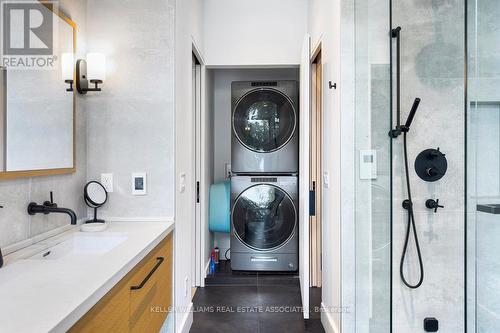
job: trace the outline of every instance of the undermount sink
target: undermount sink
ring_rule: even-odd
[[[129,237],[120,233],[93,234],[87,233],[72,233],[70,237],[55,245],[45,249],[32,256],[25,258],[31,260],[54,260],[77,255],[79,256],[84,255],[101,255],[109,252],[126,240]]]

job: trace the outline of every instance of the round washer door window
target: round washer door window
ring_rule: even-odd
[[[250,92],[243,96],[236,105],[233,115],[233,131],[240,142],[247,148],[253,151],[264,153],[276,151],[282,147],[290,140],[294,133],[296,125],[296,112],[289,98],[277,90],[267,89],[263,89]]]
[[[275,186],[263,184],[254,186],[246,190],[237,198],[233,208],[232,219],[235,235],[246,245],[254,249],[261,250],[269,250],[278,247],[287,241],[293,234],[296,221],[296,211],[293,203],[290,197],[282,190]]]

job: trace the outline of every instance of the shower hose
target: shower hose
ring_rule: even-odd
[[[400,276],[403,282],[407,287],[412,289],[416,289],[420,287],[423,281],[424,277],[424,270],[422,258],[416,227],[414,214],[413,209],[412,197],[411,193],[410,180],[408,160],[407,143],[407,132],[404,132],[404,158],[405,166],[406,182],[408,194],[408,200],[403,201],[403,207],[408,211],[408,215],[406,233],[404,245],[400,263]],[[415,242],[419,263],[420,273],[420,277],[418,283],[414,284],[409,283],[406,278],[404,272],[404,266],[405,258],[407,253],[409,240],[411,231],[413,231]]]

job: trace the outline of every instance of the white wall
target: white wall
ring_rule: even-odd
[[[191,279],[194,257],[193,244],[195,196],[194,139],[194,131],[195,121],[192,104],[192,45],[194,40],[201,53],[205,55],[202,34],[203,19],[202,14],[204,4],[204,0],[177,0],[175,10],[176,17],[175,22],[175,176],[176,190],[175,213],[176,224],[175,235],[175,285],[174,298],[176,307],[175,322],[176,332],[187,331],[191,326],[193,315],[185,310],[191,306],[191,289],[192,283]],[[182,193],[179,189],[179,179],[181,174],[185,175],[186,188]]]
[[[341,184],[341,131],[341,107],[340,109],[342,86],[340,68],[340,0],[310,0],[308,8],[308,29],[312,39],[312,51],[320,42],[322,46],[323,78],[323,85],[324,139],[323,171],[329,174],[330,184],[328,188],[323,185],[323,198],[324,202],[322,206],[323,226],[323,266],[322,301],[326,309],[341,306],[341,283],[340,279],[341,269],[341,194],[340,190]],[[322,312],[322,321],[326,330],[340,332],[340,314],[333,311]],[[328,81],[337,82],[337,90],[329,90]]]
[[[287,65],[300,63],[300,52],[304,35],[307,29],[307,19],[306,14],[308,1],[304,0],[205,0],[204,23],[207,64],[211,66],[272,65]]]
[[[174,212],[174,162],[171,158],[174,154],[174,115],[173,92],[174,66],[173,51],[174,41],[174,1],[155,0],[149,1],[147,7],[142,2],[114,0],[89,0],[87,5],[88,25],[88,52],[103,52],[106,56],[107,76],[101,93],[88,93],[86,97],[88,124],[88,180],[100,180],[100,173],[114,173],[114,192],[110,193],[108,203],[99,210],[103,217],[143,217],[157,219],[173,218]],[[133,196],[131,192],[132,172],[147,172],[148,192],[147,196]]]
[[[342,111],[341,124],[342,159],[341,157],[342,178],[341,189],[342,193],[341,200],[341,236],[342,240],[341,247],[341,288],[342,305],[347,311],[342,315],[341,326],[342,332],[354,332],[356,325],[356,317],[355,300],[356,294],[355,285],[356,252],[355,223],[355,190],[355,177],[356,171],[354,167],[356,162],[355,151],[355,86],[355,31],[354,27],[355,19],[355,3],[351,0],[341,0],[339,13],[336,17],[340,17],[340,28],[342,32],[340,39],[340,51],[341,73],[340,88],[341,98],[340,103]]]

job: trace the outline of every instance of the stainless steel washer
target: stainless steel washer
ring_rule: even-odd
[[[298,267],[298,180],[296,176],[263,176],[233,176],[231,180],[231,268],[235,270],[256,271],[296,271]]]
[[[248,82],[232,82],[232,172],[238,174],[272,173],[291,174],[298,172],[298,81],[284,81]]]

